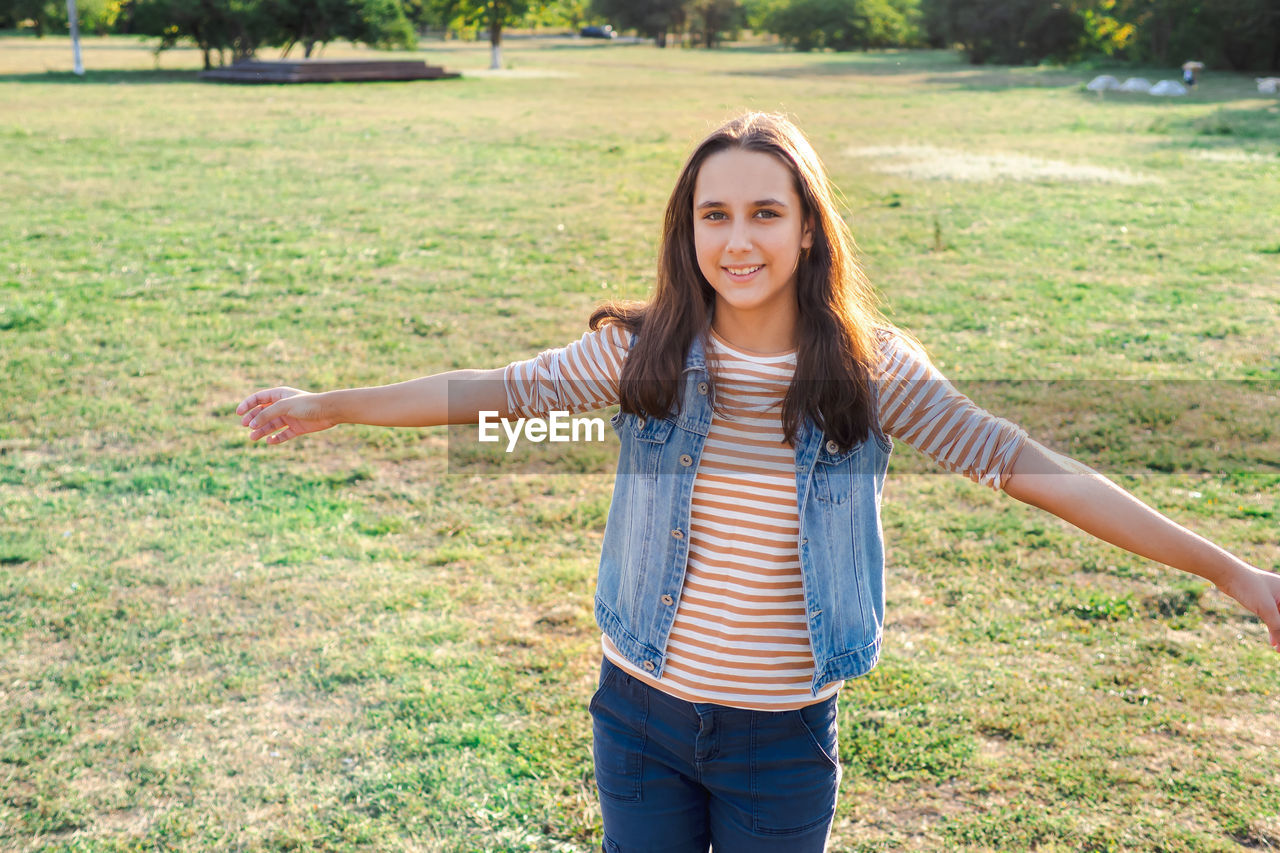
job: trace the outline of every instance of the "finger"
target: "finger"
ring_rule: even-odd
[[[244,414],[255,408],[275,402],[270,398],[271,390],[260,390],[246,398],[236,407],[236,414]]]
[[[1267,627],[1270,643],[1275,650],[1280,652],[1280,592],[1274,593],[1267,589],[1262,597],[1261,606],[1257,613]]]
[[[274,429],[278,429],[284,425],[282,417],[286,409],[280,405],[280,399],[268,404],[264,403],[255,413],[249,413],[247,426],[255,430],[260,429],[274,421],[277,425]]]
[[[264,421],[254,427],[248,438],[255,441],[265,436],[269,436],[285,428],[287,425],[283,420],[275,419]]]
[[[269,399],[260,399],[257,404],[248,410],[242,418],[242,425],[252,428],[264,422],[264,416],[268,419],[277,417],[280,414],[278,410],[272,412],[272,407],[280,400],[273,401]]]
[[[237,414],[243,414],[257,407],[268,406],[281,400],[298,394],[299,390],[285,386],[280,386],[269,389],[260,390],[249,396],[238,405],[236,410]]]
[[[1268,627],[1270,643],[1277,652],[1280,652],[1280,600],[1278,600],[1273,603],[1269,616],[1263,618]]]
[[[264,407],[260,405],[256,405],[244,411],[242,419],[242,426],[250,426],[251,422]]]
[[[267,437],[268,444],[279,444],[289,440],[297,435],[292,427],[288,427],[283,430]]]

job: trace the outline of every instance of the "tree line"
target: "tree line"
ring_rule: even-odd
[[[80,28],[94,33],[133,33],[158,37],[160,50],[187,41],[204,50],[206,64],[250,56],[267,46],[310,55],[326,42],[342,39],[382,47],[412,47],[419,31],[487,35],[496,52],[505,28],[577,28],[590,23],[606,23],[665,45],[672,41],[711,48],[748,30],[772,34],[795,50],[861,50],[890,47],[956,47],[973,63],[1030,64],[1043,62],[1068,63],[1097,57],[1170,67],[1195,58],[1213,67],[1257,71],[1280,68],[1280,3],[1275,0],[77,0]],[[66,30],[66,0],[0,0],[0,29],[23,25],[38,32]]]

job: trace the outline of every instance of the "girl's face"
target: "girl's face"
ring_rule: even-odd
[[[767,326],[780,330],[789,321],[793,329],[796,315],[795,278],[800,251],[812,246],[812,233],[805,220],[790,169],[772,154],[731,147],[709,156],[702,164],[695,183],[693,204],[695,250],[700,271],[716,292],[715,323],[723,336],[731,325],[742,331]]]

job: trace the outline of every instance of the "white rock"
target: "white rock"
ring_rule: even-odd
[[[1172,80],[1161,80],[1149,89],[1149,94],[1157,96],[1183,96],[1187,94],[1187,90],[1184,86],[1177,82]]]
[[[1268,77],[1266,78],[1255,78],[1258,92],[1262,94],[1280,94],[1280,78],[1276,77]]]
[[[1096,77],[1086,85],[1088,90],[1098,92],[1120,88],[1120,81],[1112,75],[1101,75]]]
[[[1120,91],[1133,92],[1149,93],[1152,84],[1144,78],[1128,78],[1120,87]]]

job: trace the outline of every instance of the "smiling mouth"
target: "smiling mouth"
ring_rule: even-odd
[[[742,277],[750,275],[762,269],[764,265],[753,265],[755,266],[737,267],[723,267],[731,275]]]

